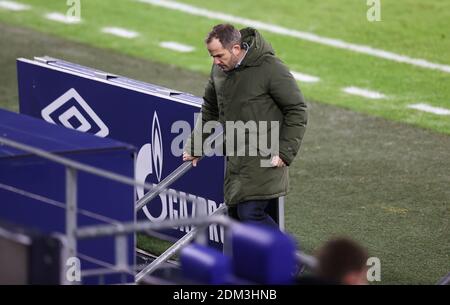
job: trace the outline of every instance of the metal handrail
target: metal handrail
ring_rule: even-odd
[[[88,239],[116,235],[124,235],[136,232],[143,232],[153,230],[160,230],[167,229],[178,226],[195,225],[193,226],[216,224],[225,225],[225,226],[229,225],[231,220],[223,216],[214,215],[212,216],[208,216],[192,218],[176,219],[166,221],[157,223],[146,221],[129,222],[118,225],[96,225],[77,229],[75,233],[76,237],[80,239]]]
[[[185,162],[181,165],[158,184],[154,186],[152,190],[148,191],[143,197],[136,202],[135,212],[139,212],[146,204],[152,200],[161,193],[163,192],[171,185],[175,182],[189,170],[192,168],[192,162]]]
[[[142,209],[145,205],[161,193],[163,192],[171,185],[184,175],[188,171],[193,167],[192,163],[191,161],[187,161],[182,164],[158,184],[154,188],[148,192],[141,198],[137,201],[135,209],[137,212]],[[210,144],[223,135],[223,130],[216,135],[212,135],[208,137],[205,141],[205,143]],[[212,151],[205,151],[205,154],[197,159],[199,160],[203,159],[204,155],[208,155]]]
[[[150,201],[166,189],[188,171],[192,166],[192,162],[185,162],[156,186],[146,183],[142,183],[128,177],[65,158],[28,145],[17,142],[4,137],[0,137],[0,143],[38,156],[63,165],[66,167],[66,199],[67,203],[66,208],[66,233],[68,241],[69,255],[76,255],[76,238],[83,239],[112,235],[116,235],[116,243],[125,244],[125,235],[130,233],[171,228],[176,226],[191,225],[197,226],[168,249],[153,262],[147,266],[136,275],[136,282],[143,280],[169,258],[175,254],[182,247],[194,239],[201,229],[212,224],[219,224],[226,227],[235,221],[222,215],[215,215],[226,211],[226,205],[224,204],[211,214],[211,216],[203,216],[199,217],[166,221],[163,223],[152,223],[145,221],[108,225],[103,225],[91,226],[77,229],[76,219],[77,207],[76,188],[77,170],[95,175],[118,182],[129,185],[142,187],[150,191],[136,203],[136,210],[138,211]],[[297,258],[309,267],[314,267],[316,263],[315,258],[297,251]],[[126,261],[126,254],[121,252],[120,266],[114,265],[123,271],[123,265]],[[223,134],[221,131],[215,138],[210,137],[206,140],[211,142]]]
[[[436,285],[450,285],[450,273],[449,273],[441,279],[439,281]]]
[[[134,186],[142,187],[149,191],[144,199],[143,197],[139,203],[141,208],[152,199],[164,191],[192,167],[192,162],[185,162],[177,169],[156,186],[146,183],[142,183],[128,177],[78,162],[13,140],[0,136],[0,143],[14,148],[43,158],[65,166],[66,168],[66,224],[67,252],[68,256],[76,256],[77,252],[77,238],[86,238],[95,231],[100,232],[111,229],[111,226],[86,227],[82,229],[77,229],[77,222],[76,217],[77,211],[77,171],[80,171],[95,175],[121,183]],[[113,229],[123,232],[119,233],[106,234],[109,235],[116,235],[116,243],[125,244],[125,232],[133,232],[155,230],[174,227],[174,224],[169,221],[163,224],[146,222],[134,223],[129,223],[125,225],[117,224],[112,225]],[[182,238],[174,245],[180,247],[193,239],[197,233],[202,230],[198,226]],[[163,254],[151,264],[145,268],[138,274],[140,280],[145,279],[149,267],[153,267],[153,271],[160,265],[152,264],[166,260],[166,256]],[[122,249],[120,252],[120,262],[118,268],[122,268],[127,259],[126,254]],[[207,217],[199,217],[194,220],[194,225],[197,224],[201,227],[205,225]],[[213,137],[207,139],[210,143],[223,134],[222,132]],[[227,207],[224,205],[216,210],[213,214],[223,211]],[[226,223],[226,218],[214,219],[219,223]],[[192,224],[193,218],[185,220],[187,224]],[[141,226],[136,231],[136,225]]]
[[[147,190],[151,190],[155,187],[152,184],[139,182],[129,177],[105,170],[101,169],[88,165],[63,157],[57,155],[52,153],[49,153],[41,149],[17,142],[13,140],[0,136],[0,143],[4,143],[8,146],[27,152],[52,161],[77,170],[95,175],[114,181],[129,185],[134,186],[142,187]]]

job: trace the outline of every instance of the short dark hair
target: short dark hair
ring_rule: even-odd
[[[318,260],[318,264],[317,273],[320,278],[337,283],[342,283],[344,276],[350,272],[361,271],[366,267],[368,256],[367,250],[354,241],[347,238],[339,237],[340,238],[335,238],[327,242],[319,251],[317,256]]]
[[[219,24],[214,27],[208,34],[205,40],[205,43],[210,43],[215,37],[220,41],[224,48],[231,49],[233,45],[237,44],[241,45],[241,35],[240,31],[230,24]]]

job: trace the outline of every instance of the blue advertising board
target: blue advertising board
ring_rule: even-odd
[[[0,219],[48,234],[60,233],[65,234],[66,230],[65,167],[52,161],[10,147],[6,145],[0,145]],[[5,138],[62,156],[66,158],[132,178],[134,174],[135,150],[131,145],[108,139],[104,139],[50,124],[32,117],[3,110],[0,110],[0,135]],[[82,226],[135,221],[135,214],[133,206],[135,200],[134,187],[82,172],[78,172],[77,187],[77,224],[81,229]],[[115,242],[112,236],[79,241],[77,256],[80,260],[81,272],[104,267],[94,262],[99,261],[115,265]],[[128,265],[135,266],[135,237],[130,233],[127,246]],[[104,277],[104,283],[120,283],[124,278],[124,274],[114,274]],[[95,284],[101,282],[98,276],[83,278],[83,283]],[[128,274],[125,278],[127,282],[134,282],[134,277]],[[64,267],[66,262],[61,262]]]
[[[185,121],[192,129],[195,122],[195,114],[200,111],[202,99],[192,95],[106,73],[60,60],[45,57],[34,60],[18,59],[17,64],[19,88],[20,112],[80,131],[94,134],[100,137],[106,137],[129,143],[138,148],[135,176],[138,181],[157,184],[182,164],[181,147],[174,153],[172,144],[181,137],[186,138],[190,134],[181,132],[175,127],[174,122]],[[186,218],[192,216],[195,201],[202,201],[207,203],[209,214],[217,209],[223,202],[223,190],[224,162],[223,157],[214,156],[202,160],[196,169],[189,171],[166,191],[149,203],[137,215],[138,219],[147,219],[157,222],[169,219]],[[223,243],[223,230],[212,225],[209,229],[210,240],[214,243]],[[178,239],[193,228],[189,226],[164,231],[167,237]],[[137,188],[137,198],[143,198],[144,190]]]

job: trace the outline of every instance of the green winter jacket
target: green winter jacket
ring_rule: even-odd
[[[244,121],[269,121],[278,121],[280,126],[279,135],[279,155],[287,165],[291,164],[300,147],[307,123],[307,106],[294,78],[285,65],[276,57],[270,44],[266,42],[258,31],[252,28],[241,29],[242,40],[250,46],[246,55],[239,67],[228,72],[224,72],[218,66],[213,65],[209,81],[205,90],[201,112],[203,125],[208,121],[218,121],[223,124],[227,121]],[[227,160],[226,173],[224,181],[224,196],[227,206],[250,200],[259,200],[276,198],[287,194],[289,184],[288,177],[288,167],[275,168],[271,167],[261,167],[260,159],[271,159],[262,155],[254,156],[239,156],[227,154]],[[199,130],[195,130],[187,142],[185,150],[193,156],[199,156],[198,152],[193,150],[193,137],[199,136]],[[203,134],[203,141],[207,135]],[[245,143],[248,147],[248,138]]]

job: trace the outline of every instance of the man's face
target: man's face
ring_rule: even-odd
[[[213,59],[213,63],[217,65],[224,71],[229,71],[233,69],[239,61],[238,55],[240,54],[241,50],[240,45],[235,45],[229,50],[223,47],[220,41],[215,37],[211,42],[207,44],[207,48],[209,53]]]

